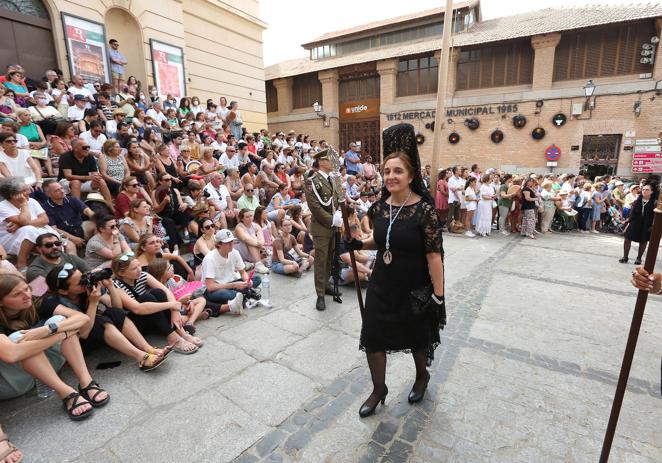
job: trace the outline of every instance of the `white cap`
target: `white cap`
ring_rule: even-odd
[[[235,238],[233,234],[230,230],[226,229],[220,229],[215,235],[215,242],[218,243],[227,243],[232,242],[236,239]]]

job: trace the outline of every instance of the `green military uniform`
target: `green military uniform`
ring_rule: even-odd
[[[315,252],[314,268],[315,286],[317,297],[323,297],[330,277],[335,247],[335,235],[336,229],[332,227],[333,216],[338,208],[340,197],[343,193],[336,191],[331,175],[327,176],[322,172],[318,171],[306,180],[306,200],[312,215],[311,228]],[[326,149],[314,156],[316,160],[328,159]]]

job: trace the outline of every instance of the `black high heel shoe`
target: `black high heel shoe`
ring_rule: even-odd
[[[422,391],[418,392],[415,391],[415,388],[416,384],[414,384],[414,386],[410,392],[408,396],[408,402],[411,404],[420,402],[423,398],[425,394],[430,378],[430,376],[429,372],[425,372],[427,376],[425,380],[425,385]]]
[[[374,414],[376,409],[380,402],[384,405],[386,397],[388,393],[388,389],[387,386],[384,386],[384,390],[382,395],[374,405],[367,405],[367,403],[370,398],[364,402],[360,408],[359,413],[360,417],[363,418],[370,416]]]

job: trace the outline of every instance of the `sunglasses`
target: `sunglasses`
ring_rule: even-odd
[[[17,141],[14,139],[5,139],[4,142],[9,143],[14,143],[14,145]]]
[[[168,182],[172,181],[172,178],[163,178],[162,181],[164,181]]]
[[[203,229],[208,230],[216,227],[214,226],[216,225],[210,224],[208,225],[203,226]]]
[[[73,265],[69,263],[65,263],[62,269],[58,274],[58,279],[64,279],[69,278],[69,271],[73,269],[74,267]]]
[[[84,146],[82,147],[81,148],[81,149],[87,151],[91,149],[91,147],[89,146]]]
[[[139,183],[134,183],[136,184],[130,184],[127,186],[132,187],[138,187],[139,185]]]
[[[247,189],[244,191],[249,192],[254,192],[254,189]]]
[[[130,261],[129,260],[129,259],[135,256],[134,252],[130,251],[126,253],[119,258],[119,261],[124,262]]]
[[[52,242],[43,243],[42,246],[43,247],[49,249],[53,247],[61,247],[63,243],[62,241],[54,241]]]
[[[106,226],[112,230],[113,229],[117,229],[118,227],[118,225],[117,224],[111,224],[113,225],[108,225]]]

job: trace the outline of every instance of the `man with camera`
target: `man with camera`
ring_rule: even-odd
[[[28,283],[39,277],[45,278],[49,271],[53,268],[60,265],[69,264],[83,273],[89,272],[90,268],[86,261],[75,255],[63,253],[63,243],[60,237],[53,233],[46,233],[39,235],[36,239],[35,249],[40,255],[34,259],[28,268],[26,276]]]

